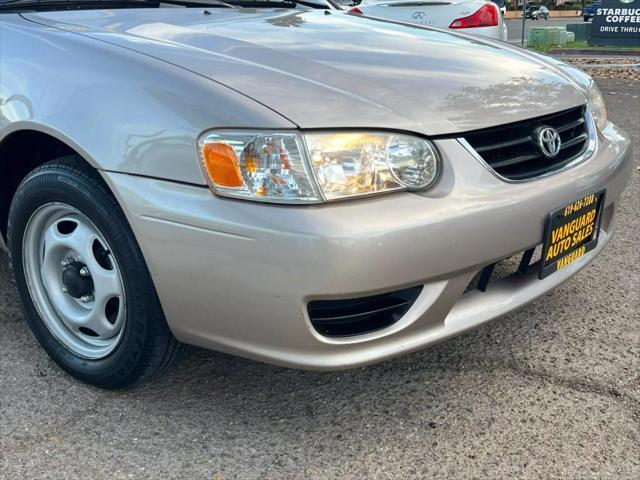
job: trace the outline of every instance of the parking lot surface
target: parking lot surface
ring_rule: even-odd
[[[10,279],[6,255],[0,255],[0,479],[140,479],[369,478],[508,478],[531,479],[640,478],[640,217],[640,173],[637,167],[620,205],[618,233],[599,258],[570,281],[526,307],[470,333],[421,352],[369,367],[338,373],[311,373],[278,368],[217,353],[195,350],[154,384],[123,392],[106,392],[83,385],[62,373],[38,346],[28,329]],[[615,80],[601,80],[610,118],[635,136],[636,164],[640,166],[640,83]]]

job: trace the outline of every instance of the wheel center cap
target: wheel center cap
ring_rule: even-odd
[[[83,277],[80,273],[81,269],[86,268],[85,264],[78,262],[72,262],[66,267],[65,267],[62,273],[62,282],[69,295],[75,298],[79,298],[93,294],[94,288],[93,280],[89,277]]]

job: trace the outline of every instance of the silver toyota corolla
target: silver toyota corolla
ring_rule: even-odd
[[[113,389],[141,382],[164,369],[190,344],[296,368],[339,369],[367,364],[423,348],[513,310],[562,283],[594,259],[613,235],[617,202],[630,174],[632,155],[628,135],[608,121],[602,96],[587,74],[558,61],[488,39],[348,14],[321,0],[168,0],[161,3],[143,0],[0,0],[0,226],[29,323],[40,344],[63,369],[86,382]]]

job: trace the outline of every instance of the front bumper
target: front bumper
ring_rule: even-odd
[[[425,193],[406,193],[307,207],[262,204],[218,198],[204,188],[115,173],[102,172],[127,215],[148,264],[171,329],[180,341],[286,366],[313,369],[338,369],[363,365],[419,349],[469,329],[527,303],[575,274],[599,253],[611,237],[615,222],[615,205],[630,176],[633,155],[626,134],[611,124],[599,136],[595,153],[588,161],[555,175],[530,182],[509,184],[495,177],[455,139],[437,141],[443,157],[444,173],[437,187]],[[569,266],[541,281],[535,273],[518,274],[493,283],[487,292],[464,292],[474,274],[485,265],[518,253],[542,242],[544,220],[550,211],[603,188],[607,190],[601,237],[597,248]],[[328,338],[317,333],[308,319],[307,304],[311,300],[361,297],[423,284],[424,288],[411,308],[397,323],[376,332],[345,338]]]

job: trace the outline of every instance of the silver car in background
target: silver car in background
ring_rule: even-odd
[[[189,344],[295,368],[327,370],[357,367],[421,349],[516,309],[567,280],[594,259],[613,235],[618,201],[631,171],[632,153],[628,135],[608,121],[601,93],[588,75],[561,62],[485,38],[349,14],[321,0],[291,2],[198,0],[73,2],[0,0],[0,226],[29,324],[40,344],[63,369],[81,380],[106,388],[121,388],[147,380],[167,368]]]

